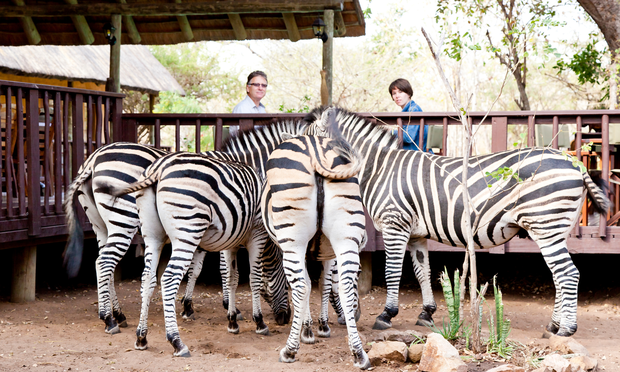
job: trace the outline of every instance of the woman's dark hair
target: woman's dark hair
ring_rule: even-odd
[[[396,88],[405,93],[411,97],[413,95],[413,91],[411,86],[407,79],[399,78],[392,82],[389,87],[389,93],[391,98],[392,96],[393,90],[396,89]]]
[[[259,76],[263,77],[266,81],[268,81],[267,76],[263,71],[258,70],[249,74],[248,77],[246,85],[249,85],[251,81],[254,77]]]

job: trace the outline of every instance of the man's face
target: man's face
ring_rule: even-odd
[[[260,102],[260,100],[266,95],[267,82],[265,78],[261,76],[255,76],[246,87],[246,91],[252,100],[256,102]]]

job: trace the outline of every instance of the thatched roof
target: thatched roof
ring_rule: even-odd
[[[150,45],[173,44],[192,41],[215,40],[287,39],[294,41],[314,38],[311,26],[317,17],[322,17],[326,9],[334,9],[335,37],[365,35],[364,17],[358,0],[221,0],[215,1],[185,0],[181,1],[163,0],[98,0],[80,1],[56,0],[0,0],[0,45],[10,46],[29,45],[107,45],[102,29],[113,14],[122,15],[122,44],[141,44]]]
[[[72,81],[105,83],[109,76],[110,46],[38,46],[0,47],[0,72],[17,75],[59,79]],[[121,87],[148,93],[155,94],[161,91],[172,91],[185,95],[184,90],[165,68],[151,53],[146,46],[138,45],[122,45],[121,50],[120,81]]]

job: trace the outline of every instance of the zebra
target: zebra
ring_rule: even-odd
[[[202,154],[178,152],[158,159],[148,167],[138,181],[122,189],[104,186],[106,193],[116,196],[137,192],[136,198],[145,245],[157,255],[167,238],[172,242],[172,252],[171,257],[162,277],[162,295],[166,328],[166,337],[174,349],[174,356],[190,356],[189,349],[181,340],[176,320],[175,298],[181,279],[187,270],[197,248],[212,251],[234,250],[229,257],[228,267],[233,266],[238,246],[244,244],[252,256],[270,241],[260,220],[259,201],[263,180],[250,165],[220,159]],[[143,287],[141,318],[137,331],[136,349],[145,349],[147,345],[146,337],[148,332],[147,319],[152,288],[145,288],[151,283],[154,267],[146,265]],[[228,283],[230,302],[228,309],[229,332],[238,334],[239,330],[236,320],[235,299],[236,284],[230,269]],[[253,296],[254,304],[253,318],[257,326],[256,333],[268,334],[269,330],[263,321],[260,309],[260,300]],[[260,281],[256,267],[252,266],[250,284],[255,294]],[[258,262],[257,256],[249,262]]]
[[[452,246],[465,247],[461,179],[463,158],[438,156],[416,151],[399,150],[396,139],[387,126],[377,125],[343,109],[321,107],[314,110],[305,117],[317,133],[327,133],[330,118],[335,114],[337,124],[344,138],[362,157],[362,169],[358,175],[363,202],[377,230],[382,232],[385,245],[387,297],[384,311],[377,317],[373,329],[385,329],[391,327],[391,319],[398,314],[398,290],[405,251],[410,249],[415,273],[422,289],[423,309],[417,321],[422,324],[430,324],[436,307],[430,283],[430,269],[428,259],[427,238]],[[579,274],[569,255],[566,242],[569,233],[578,221],[579,214],[587,193],[591,196],[595,207],[605,214],[610,203],[603,191],[595,185],[587,172],[575,167],[560,151],[546,148],[526,148],[472,157],[469,161],[468,189],[473,207],[479,214],[479,221],[474,232],[474,241],[477,248],[488,248],[505,243],[516,235],[522,236],[526,234],[538,244],[545,261],[552,273],[556,289],[555,305],[547,331],[560,336],[570,336],[576,332],[577,289]],[[487,175],[501,167],[509,167],[522,181],[513,178],[497,180]]]
[[[294,313],[291,329],[286,345],[280,352],[279,361],[289,363],[294,362],[302,336],[302,324],[309,314],[309,299],[311,284],[305,263],[307,255],[321,261],[336,257],[340,281],[339,287],[348,333],[349,348],[354,355],[354,365],[365,370],[371,366],[356,328],[355,311],[358,307],[357,296],[357,276],[359,268],[359,252],[366,244],[365,218],[357,180],[354,176],[360,170],[360,164],[355,155],[337,141],[317,136],[302,136],[285,141],[273,151],[267,163],[266,182],[261,202],[263,220],[271,238],[278,243],[282,251],[287,279],[291,288]]]
[[[75,196],[77,197],[92,225],[97,238],[100,253],[96,263],[97,273],[99,317],[104,321],[106,333],[115,334],[120,332],[120,327],[127,327],[126,317],[122,312],[114,288],[114,270],[120,260],[125,254],[140,224],[134,195],[124,195],[118,202],[114,203],[115,198],[103,192],[100,187],[102,183],[112,183],[118,187],[124,186],[136,181],[149,164],[169,152],[145,145],[132,143],[117,142],[100,147],[91,154],[79,170],[76,178],[67,191],[64,204],[69,237],[64,256],[69,278],[76,276],[81,263],[83,247],[83,232],[76,214]],[[181,314],[184,319],[194,319],[192,296],[195,283],[201,271],[206,252],[198,251],[188,271],[188,283],[182,301],[184,310]],[[285,300],[274,296],[276,285],[272,285],[272,298],[265,297],[268,292],[262,291],[263,296],[273,309],[278,325],[287,323],[288,304]],[[152,252],[147,250],[145,254],[145,261],[150,264],[152,260]],[[222,258],[230,251],[223,251]],[[228,291],[225,286],[223,292],[227,295]],[[226,308],[228,300],[226,296]]]

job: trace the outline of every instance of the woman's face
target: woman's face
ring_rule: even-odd
[[[392,96],[393,100],[396,104],[402,108],[409,102],[411,97],[406,93],[397,88],[394,88],[392,92]]]

